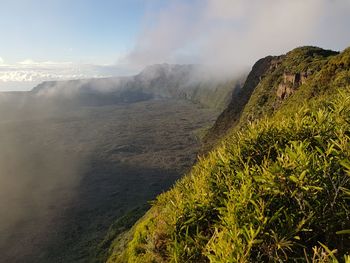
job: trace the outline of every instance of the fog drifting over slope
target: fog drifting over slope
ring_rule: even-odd
[[[141,205],[169,187],[194,162],[199,146],[198,137],[201,130],[211,125],[219,112],[227,103],[233,88],[240,86],[241,78],[228,83],[198,82],[192,77],[197,68],[193,65],[179,65],[160,64],[147,67],[137,75],[128,77],[44,82],[28,92],[0,92],[0,211],[6,211],[0,220],[0,262],[62,262],[53,259],[62,257],[77,258],[85,263],[88,251],[104,237],[106,231],[113,222],[131,208]]]
[[[6,59],[0,58],[0,90],[27,90],[43,81],[130,75],[135,74],[148,65],[161,63],[190,64],[202,64],[208,66],[211,74],[206,73],[200,75],[210,78],[219,75],[219,77],[246,72],[256,60],[264,56],[281,54],[298,46],[313,45],[336,50],[342,50],[350,44],[350,36],[348,32],[350,5],[349,0],[254,0],[250,1],[238,0],[173,0],[167,1],[156,0],[148,1],[141,28],[133,46],[119,53],[111,56],[113,63],[107,65],[91,64],[81,64],[74,62],[37,61],[30,59],[17,63],[7,64]]]
[[[344,0],[297,0],[293,1],[261,0],[246,1],[242,0],[207,0],[203,1],[172,1],[162,9],[156,11],[151,9],[145,18],[143,29],[133,50],[120,61],[137,68],[147,65],[161,62],[180,63],[197,63],[207,65],[217,72],[230,74],[245,67],[249,67],[258,59],[265,56],[284,53],[298,46],[309,45],[314,45],[337,50],[345,49],[350,43],[350,36],[347,31],[350,23],[350,1]]]

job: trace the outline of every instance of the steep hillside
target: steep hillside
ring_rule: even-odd
[[[248,76],[242,88],[241,89],[237,89],[233,92],[231,101],[225,110],[221,114],[214,125],[210,130],[205,139],[207,144],[211,142],[209,141],[217,140],[221,138],[223,134],[225,134],[229,128],[233,127],[239,121],[240,114],[245,106],[249,100],[251,95],[262,78],[274,63],[276,63],[277,58],[270,56],[260,60],[256,62]]]
[[[226,136],[216,148],[194,166],[189,174],[177,182],[171,190],[159,196],[145,216],[129,231],[117,237],[110,248],[108,262],[312,262],[337,262],[336,257],[341,261],[350,262],[348,254],[350,250],[350,109],[350,48],[338,53],[313,47],[301,47],[281,56],[262,59],[254,66],[244,86],[218,120],[211,133],[219,132],[221,136]]]
[[[239,121],[244,108],[248,102],[245,112],[247,114],[241,118],[246,121],[248,117],[253,120],[264,114],[270,114],[279,108],[282,101],[290,95],[313,74],[319,71],[323,64],[326,63],[329,56],[337,54],[337,52],[322,49],[315,47],[302,47],[280,56],[269,56],[256,62],[241,89],[235,89],[232,95],[232,99],[228,106],[218,118],[215,124],[208,133],[205,138],[205,143],[207,143],[208,147],[224,136],[229,129],[235,126]],[[254,93],[251,99],[252,92]]]

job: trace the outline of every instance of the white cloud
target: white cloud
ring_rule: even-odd
[[[28,59],[11,65],[4,65],[0,66],[0,81],[7,82],[12,81],[27,82],[53,80],[60,80],[77,78],[100,77],[104,75],[98,72],[94,72],[94,65],[81,65],[75,64],[68,62],[53,62],[49,61],[41,62],[35,61],[31,59]]]
[[[30,59],[25,60],[14,64],[0,64],[0,79],[1,89],[5,90],[7,85],[9,90],[13,89],[13,83],[21,87],[21,83],[33,83],[32,87],[37,84],[44,81],[57,80],[82,79],[107,77],[119,75],[128,74],[129,72],[123,70],[119,67],[115,65],[105,65],[83,64],[78,64],[70,62],[63,62],[45,61],[41,62]],[[22,85],[27,90],[30,85],[27,84]]]
[[[350,36],[347,31],[350,23],[350,0],[254,0],[204,0],[202,1],[169,1],[171,4],[161,10],[147,15],[145,25],[133,50],[122,61],[137,66],[144,66],[148,64],[167,62],[184,63],[192,62],[212,65],[220,71],[227,69],[231,72],[242,66],[249,66],[261,57],[269,55],[280,54],[301,45],[316,45],[326,48],[343,49],[350,44]]]
[[[232,73],[252,65],[257,59],[269,55],[277,55],[301,45],[317,45],[322,47],[341,50],[350,44],[350,36],[348,27],[350,23],[350,0],[208,0],[186,1],[169,0],[164,8],[150,11],[144,16],[143,27],[133,49],[125,55],[120,54],[116,57],[118,65],[96,65],[92,63],[84,64],[65,62],[25,60],[8,66],[0,57],[0,82],[5,83],[16,82],[39,82],[49,80],[57,80],[98,77],[103,77],[135,73],[146,65],[165,62],[172,63],[197,63],[211,65],[217,72]]]
[[[20,62],[17,64],[24,65],[34,65],[38,63],[36,62],[31,59],[27,59],[25,60]]]
[[[4,61],[2,57],[0,57],[0,65],[5,63],[4,62]]]

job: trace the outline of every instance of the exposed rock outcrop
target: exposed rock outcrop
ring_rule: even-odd
[[[229,130],[240,122],[242,113],[244,110],[246,115],[243,119],[248,121],[257,119],[262,116],[271,114],[277,110],[283,104],[284,100],[290,96],[313,75],[322,67],[322,58],[339,54],[330,50],[325,50],[317,47],[307,46],[297,48],[284,55],[276,56],[269,56],[258,61],[253,67],[241,89],[237,89],[233,92],[231,101],[227,107],[218,118],[215,124],[209,131],[203,140],[205,145],[203,152],[205,152],[213,147],[218,139],[223,137]],[[251,98],[253,93],[257,94]]]
[[[288,97],[295,92],[295,90],[305,83],[308,77],[311,73],[306,72],[294,73],[289,73],[285,72],[283,75],[283,80],[278,86],[276,94],[278,98],[283,100],[284,99]]]

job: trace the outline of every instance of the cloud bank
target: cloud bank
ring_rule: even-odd
[[[314,45],[338,50],[343,49],[350,44],[350,37],[348,33],[350,22],[350,1],[346,0],[241,0],[204,0],[200,1],[171,1],[170,4],[157,11],[149,11],[145,18],[143,29],[139,36],[134,48],[123,58],[123,62],[139,68],[149,64],[164,62],[177,63],[197,63],[209,65],[219,71],[233,72],[239,68],[251,66],[258,59],[264,56],[284,53],[298,46],[307,45]]]
[[[208,66],[212,73],[227,76],[249,69],[256,60],[267,55],[278,55],[286,52],[298,46],[313,45],[340,51],[350,45],[350,36],[348,28],[350,24],[350,0],[216,0],[171,0],[167,1],[155,0],[148,2],[150,6],[145,13],[140,31],[133,47],[120,58],[116,58],[116,65],[103,65],[81,64],[66,62],[37,62],[29,59],[9,66],[0,56],[0,90],[29,89],[23,85],[31,87],[43,81],[50,80],[61,80],[116,76],[134,74],[148,65],[160,63],[199,64]]]
[[[119,75],[130,74],[127,70],[123,69],[119,66],[115,65],[104,65],[84,64],[80,64],[69,62],[56,62],[48,61],[40,62],[29,59],[13,64],[6,64],[4,60],[0,58],[0,91],[9,90],[27,90],[32,88],[43,81],[79,79],[109,77]]]

